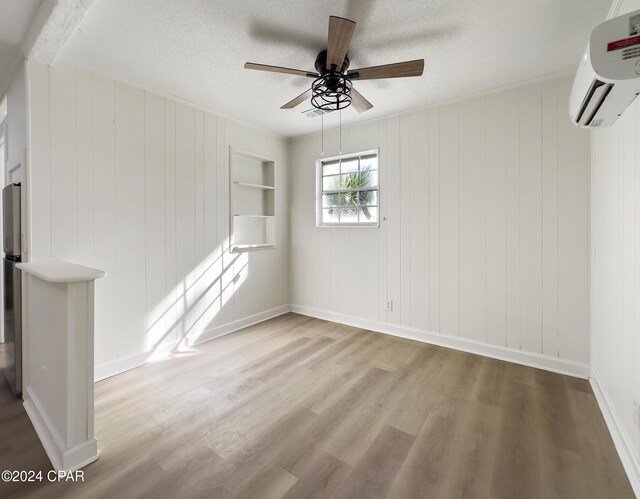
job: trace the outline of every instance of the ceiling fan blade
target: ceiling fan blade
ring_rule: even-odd
[[[422,76],[424,68],[424,59],[408,61],[398,63],[375,66],[351,70],[347,72],[347,75],[354,79],[363,80],[406,77]]]
[[[300,76],[318,77],[318,74],[313,72],[284,67],[261,64],[247,62],[244,66],[245,69],[249,69],[263,71],[280,73],[289,74]]]
[[[297,106],[311,97],[312,90],[310,89],[309,89],[282,106],[281,105],[281,109],[291,109]]]
[[[374,106],[367,99],[354,88],[352,88],[351,91],[352,104],[356,110],[360,113],[364,112],[372,108]]]
[[[341,69],[348,50],[353,33],[355,29],[356,23],[350,20],[334,16],[329,17],[328,42],[326,64],[326,69],[331,69],[332,64],[339,71]]]

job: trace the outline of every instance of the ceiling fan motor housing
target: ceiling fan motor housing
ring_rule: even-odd
[[[327,54],[327,50],[323,50],[317,55],[315,63],[315,68],[318,73],[323,75],[327,72],[329,72],[332,70],[326,68]],[[338,73],[344,74],[347,70],[350,64],[350,61],[348,55],[346,55],[341,68],[336,68]]]

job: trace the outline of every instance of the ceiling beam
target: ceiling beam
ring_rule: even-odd
[[[44,0],[41,5],[27,34],[23,46],[23,54],[27,60],[42,64],[49,65],[53,64],[67,42],[78,27],[87,12],[95,0]]]

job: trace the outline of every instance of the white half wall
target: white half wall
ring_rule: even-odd
[[[29,62],[28,75],[30,114],[32,261],[59,259],[105,270],[108,276],[95,284],[95,364],[102,377],[109,375],[109,366],[114,366],[114,374],[133,359],[140,363],[150,356],[167,352],[183,343],[195,343],[208,331],[225,330],[224,326],[289,304],[288,267],[287,141],[274,135],[215,115],[170,98],[61,62],[49,67]],[[230,145],[276,160],[277,189],[276,212],[278,218],[278,249],[238,254],[229,253],[228,162]]]
[[[381,202],[381,228],[316,228],[315,223],[315,160],[321,157],[320,134],[294,139],[291,146],[292,190],[291,218],[292,302],[295,307],[366,320],[393,331],[399,326],[445,337],[471,341],[469,348],[485,344],[548,357],[581,366],[575,373],[588,373],[589,351],[589,133],[570,124],[567,108],[572,78],[568,76],[521,86],[342,129],[342,152],[347,153],[380,148]],[[339,136],[334,130],[324,135],[324,155],[338,155]],[[335,126],[338,118],[336,114],[325,116],[325,126]],[[385,301],[393,299],[393,311],[385,311]]]
[[[640,409],[640,404],[640,147],[640,106],[637,100],[623,114],[612,128],[592,131],[592,175],[591,198],[592,237],[591,264],[592,281],[591,320],[592,327],[591,360],[595,391],[622,460],[635,491],[640,496]],[[620,2],[617,16],[640,8],[640,0]]]

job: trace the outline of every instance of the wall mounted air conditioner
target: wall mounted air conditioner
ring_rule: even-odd
[[[570,97],[570,117],[575,125],[590,128],[611,126],[637,96],[640,92],[640,10],[603,22],[593,30],[578,69]]]

